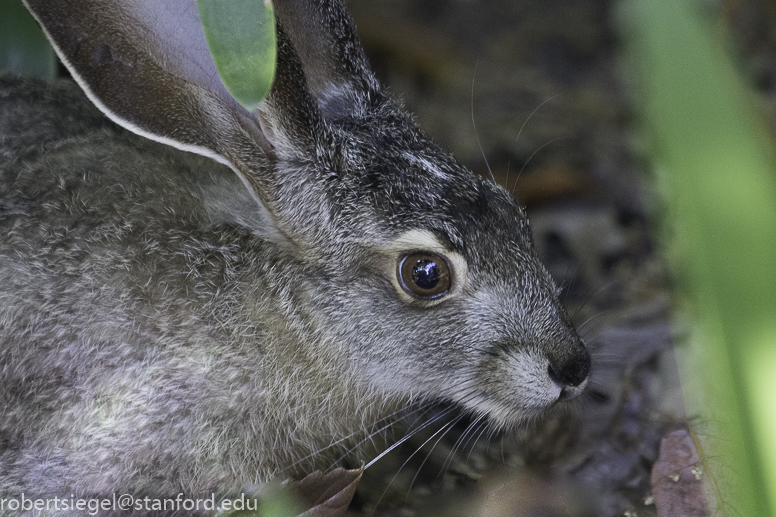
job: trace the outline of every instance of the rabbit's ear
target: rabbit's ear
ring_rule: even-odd
[[[312,151],[312,144],[320,135],[319,114],[306,86],[299,59],[282,31],[278,30],[278,62],[275,82],[268,98],[262,104],[258,113],[250,113],[232,98],[222,83],[215,67],[200,20],[196,0],[23,0],[41,25],[61,59],[92,101],[115,122],[136,133],[172,146],[214,158],[235,170],[265,205],[272,205],[271,190],[265,183],[270,179],[257,174],[261,164],[280,152],[291,152],[288,145],[293,145],[296,155]]]
[[[302,62],[310,91],[316,98],[325,100],[330,91],[345,88],[351,89],[362,95],[368,94],[379,90],[379,86],[369,66],[365,55],[357,37],[352,21],[341,0],[274,0],[275,11],[279,21],[289,36]]]

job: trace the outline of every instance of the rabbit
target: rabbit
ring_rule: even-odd
[[[408,113],[382,89],[370,67],[341,0],[275,0],[278,52],[275,82],[255,112],[240,107],[218,79],[193,0],[24,0],[75,80],[47,84],[5,76],[0,89],[0,497],[92,497],[121,493],[152,497],[240,494],[295,468],[313,468],[330,445],[363,436],[376,422],[396,420],[403,410],[424,401],[440,401],[487,420],[494,429],[508,429],[581,395],[591,368],[590,354],[558,299],[559,291],[534,250],[527,215],[510,191],[469,171],[422,134]]]

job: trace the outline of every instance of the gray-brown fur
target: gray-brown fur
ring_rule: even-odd
[[[132,72],[152,83],[139,94],[130,80],[120,103],[112,103],[124,78],[112,77],[105,98],[96,86],[92,91],[113,119],[147,136],[213,156],[230,166],[137,136],[111,123],[68,81],[49,85],[5,77],[0,84],[0,496],[107,496],[114,492],[145,496],[234,494],[315,460],[297,462],[345,436],[367,432],[375,422],[415,400],[443,400],[491,417],[495,426],[508,427],[581,390],[589,370],[589,356],[557,300],[557,290],[533,251],[527,219],[511,193],[470,173],[423,136],[400,107],[383,93],[368,67],[344,9],[338,1],[277,1],[280,28],[278,79],[256,115],[246,112],[214,86],[172,79],[154,69],[144,76],[142,57]],[[438,302],[407,301],[391,282],[408,234],[462,258],[468,271],[459,291]],[[47,10],[88,8],[88,0],[34,1],[31,8],[46,27]],[[84,72],[52,35],[73,74],[90,87],[102,68]],[[131,101],[148,97],[150,91],[165,110],[136,114]],[[179,104],[198,113],[195,119],[158,120]]]

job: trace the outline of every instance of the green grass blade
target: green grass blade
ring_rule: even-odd
[[[273,81],[276,59],[276,44],[274,10],[270,0],[197,0],[200,15],[209,47],[219,74],[228,91],[246,109],[253,111],[269,92]]]
[[[691,0],[629,0],[627,34],[631,43],[631,56],[637,68],[643,112],[655,144],[663,182],[668,188],[672,245],[680,263],[679,280],[684,286],[699,328],[692,343],[696,348],[682,380],[689,409],[718,426],[722,470],[727,471],[729,504],[721,500],[723,516],[731,509],[738,515],[755,516],[776,515],[773,498],[776,494],[776,169],[767,127],[727,56],[723,45],[700,15],[702,4]],[[705,394],[692,391],[691,387],[698,378]]]
[[[0,0],[0,70],[7,71],[26,76],[52,80],[56,77],[56,69],[57,63],[55,54],[40,28],[21,2],[21,0]]]

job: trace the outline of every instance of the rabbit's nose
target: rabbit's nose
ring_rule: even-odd
[[[548,374],[553,381],[562,388],[578,386],[586,380],[590,372],[591,366],[591,360],[589,352],[583,347],[572,355],[556,360],[550,359],[548,367]]]

